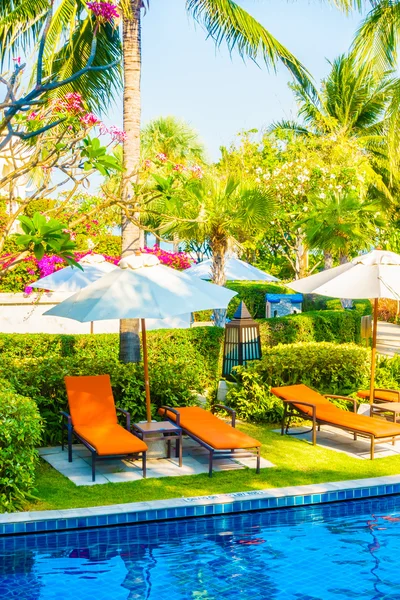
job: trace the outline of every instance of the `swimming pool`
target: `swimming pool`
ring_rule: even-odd
[[[242,514],[70,532],[5,537],[0,539],[0,600],[149,600],[326,600],[337,599],[400,600],[400,495],[377,499],[346,502],[307,508],[295,508]]]

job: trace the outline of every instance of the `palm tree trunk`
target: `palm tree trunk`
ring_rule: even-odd
[[[132,184],[135,180],[140,160],[141,95],[140,90],[141,68],[141,0],[130,0],[131,14],[123,16],[123,49],[124,85],[123,106],[125,138],[123,152],[123,159],[122,202],[131,207],[134,202]],[[120,339],[119,360],[124,363],[140,361],[139,320],[128,319],[120,321]],[[143,230],[133,223],[123,214],[122,219],[122,257],[132,254],[144,245],[144,237]]]
[[[214,240],[210,239],[210,245],[212,249],[212,265],[211,269],[212,277],[212,282],[217,285],[223,286],[226,282],[225,265],[225,256],[227,249],[227,244],[225,239],[218,239]],[[224,327],[226,320],[226,309],[214,309],[213,313],[214,317],[214,325],[220,327]]]
[[[327,270],[333,267],[333,257],[331,253],[326,251],[325,253],[324,251],[324,270]]]

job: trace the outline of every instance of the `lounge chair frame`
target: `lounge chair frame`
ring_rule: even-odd
[[[127,454],[99,455],[94,447],[84,438],[77,433],[74,429],[71,416],[66,411],[60,411],[61,415],[67,420],[62,421],[62,450],[64,451],[65,444],[64,441],[64,433],[67,429],[68,461],[68,462],[72,463],[72,441],[74,436],[91,452],[92,464],[92,480],[94,483],[95,479],[96,461],[103,460],[108,460],[117,458],[132,457],[142,455],[142,468],[143,478],[146,478],[146,451],[132,454]],[[131,426],[130,413],[118,407],[115,407],[117,412],[124,413],[126,420],[126,428],[131,434]]]
[[[213,465],[214,458],[229,458],[233,459],[238,458],[253,457],[254,453],[245,451],[245,449],[241,450],[231,449],[232,450],[224,449],[219,450],[213,447],[197,436],[185,429],[180,422],[180,414],[178,409],[166,406],[163,406],[159,409],[164,411],[163,416],[168,420],[174,423],[181,428],[184,435],[186,435],[194,440],[209,451],[209,477],[212,477]],[[216,404],[211,408],[211,413],[214,414],[218,408],[229,413],[231,417],[231,427],[235,428],[236,422],[236,412],[231,408],[221,404]],[[260,474],[260,447],[257,447],[257,454],[256,473]],[[176,421],[173,420],[168,417],[167,410],[176,415]]]
[[[385,436],[381,437],[358,430],[339,425],[317,418],[316,413],[316,405],[302,401],[292,400],[287,400],[280,397],[284,404],[284,413],[281,426],[281,434],[296,435],[295,433],[289,433],[290,421],[293,416],[300,416],[305,420],[312,421],[312,427],[310,431],[312,432],[312,443],[315,447],[317,440],[317,430],[320,431],[320,426],[324,424],[334,427],[353,433],[355,442],[358,436],[370,438],[370,459],[374,460],[375,440],[386,441],[391,440],[393,445],[395,444],[395,436]],[[328,399],[341,399],[353,403],[353,410],[356,414],[358,403],[356,399],[344,396],[336,395],[323,395]],[[311,407],[312,411],[312,415],[310,415],[296,406],[304,406]]]

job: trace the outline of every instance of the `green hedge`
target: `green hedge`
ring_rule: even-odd
[[[269,283],[241,281],[228,281],[224,286],[238,293],[231,301],[228,306],[227,315],[231,320],[240,302],[244,301],[250,313],[254,318],[261,319],[265,318],[266,311],[265,304],[266,304],[265,297],[266,293],[278,293],[283,294],[291,292],[284,286],[273,283]],[[207,310],[194,313],[194,317],[196,321],[210,321],[213,310]]]
[[[312,294],[304,294],[303,309],[304,312],[314,311],[337,310],[343,310],[341,303],[339,298],[334,298]],[[354,309],[361,314],[361,316],[372,314],[372,308],[370,300],[366,299],[362,300],[353,300]]]
[[[352,342],[356,343],[360,343],[360,336],[361,316],[358,311],[333,310],[327,311],[301,313],[277,318],[266,319],[260,322],[260,331],[263,346],[275,346],[279,344],[287,344],[301,342],[334,342],[339,344]]]
[[[113,389],[117,405],[131,412],[133,420],[142,420],[145,416],[143,363],[123,365],[118,360],[118,335],[48,335],[42,334],[22,335],[0,334],[0,373],[10,381],[18,393],[31,397],[36,402],[45,423],[44,444],[55,444],[60,442],[60,410],[66,410],[67,404],[63,378],[68,375],[110,374]],[[161,404],[184,405],[193,402],[194,394],[214,385],[220,370],[220,354],[223,331],[217,328],[196,328],[188,330],[162,330],[148,333],[150,385],[154,412]]]
[[[0,508],[0,512],[10,512],[19,509],[30,494],[34,484],[35,467],[38,459],[36,447],[41,443],[42,422],[36,403],[30,399],[17,394],[8,381],[0,380]]]
[[[257,421],[278,422],[283,413],[282,402],[268,392],[270,387],[303,383],[323,393],[346,395],[369,386],[370,358],[370,351],[354,344],[337,345],[332,343],[310,343],[279,345],[265,350],[261,361],[254,362],[245,367],[238,367],[235,372],[239,387],[230,389],[227,403],[237,410],[239,417]]]

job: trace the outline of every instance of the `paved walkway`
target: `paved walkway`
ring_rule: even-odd
[[[359,437],[355,442],[352,434],[333,427],[325,425],[321,427],[321,431],[317,433],[317,445],[321,447],[343,453],[354,458],[370,460],[370,439]],[[376,459],[400,455],[400,439],[393,446],[391,442],[385,443],[376,442],[374,455]],[[311,433],[308,427],[293,427],[289,429],[291,433],[295,432],[299,434],[295,436],[297,439],[304,440],[311,443]],[[280,430],[274,430],[275,432],[280,434]]]
[[[78,486],[135,481],[142,479],[141,460],[134,461],[127,459],[104,460],[96,462],[96,481],[92,483],[91,474],[91,453],[84,445],[73,444],[73,462],[69,464],[67,450],[62,451],[61,447],[43,448],[39,450],[40,456],[63,475],[67,477]],[[205,449],[189,438],[183,438],[183,465],[180,469],[177,458],[147,458],[147,478],[172,477],[208,473],[208,460],[209,454]],[[253,457],[232,459],[228,458],[214,458],[213,465],[213,471],[235,470],[247,467],[256,469],[256,456]],[[261,468],[267,468],[275,466],[261,457]]]

